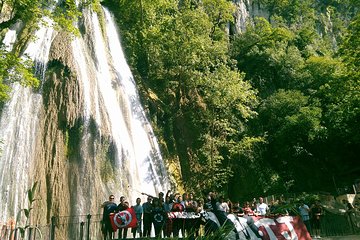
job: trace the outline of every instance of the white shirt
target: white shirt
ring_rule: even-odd
[[[266,203],[262,203],[258,205],[257,208],[257,212],[261,215],[266,215],[266,213],[268,209],[268,205]]]
[[[223,211],[228,213],[230,210],[228,205],[227,202],[223,202],[220,204],[220,208],[221,207]]]

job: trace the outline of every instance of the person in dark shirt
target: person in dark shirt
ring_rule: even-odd
[[[172,221],[172,228],[174,238],[179,236],[179,232],[181,229],[183,234],[184,232],[184,219],[178,218],[174,218]],[[183,212],[184,210],[184,206],[181,204],[182,200],[182,196],[180,195],[178,195],[176,200],[174,204],[172,206],[171,212]]]
[[[146,201],[143,205],[143,237],[150,237],[151,230],[152,226],[152,218],[153,213],[152,198],[153,197],[149,196],[147,198],[147,203]]]
[[[110,217],[110,213],[112,213],[116,212],[117,206],[115,202],[114,201],[114,195],[110,195],[109,198],[109,200],[104,202],[101,206],[103,209],[102,229],[103,237],[104,235],[104,240],[112,239],[113,237],[113,230],[111,224]]]
[[[155,237],[157,238],[161,238],[161,232],[163,231],[165,224],[167,216],[163,206],[163,204],[160,198],[157,198],[153,199],[153,223],[155,231]]]
[[[244,214],[244,213],[241,207],[240,208],[240,204],[237,200],[236,202],[234,202],[232,207],[231,212],[237,216],[243,216]]]
[[[208,211],[212,211],[213,210],[211,201],[211,197],[209,193],[205,199],[204,197],[204,210]]]
[[[124,196],[121,196],[120,198],[120,202],[118,206],[117,207],[117,211],[123,211],[129,208],[129,204],[126,201]],[[128,229],[126,228],[119,228],[118,233],[118,239],[126,239],[127,237],[127,233]]]
[[[312,206],[310,210],[312,217],[312,228],[313,230],[314,238],[320,238],[321,227],[321,223],[320,220],[323,213],[323,209],[321,205],[320,206],[320,201],[316,200],[314,204]]]

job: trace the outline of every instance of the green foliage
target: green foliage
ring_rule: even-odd
[[[227,194],[226,190],[251,194],[258,194],[315,189],[332,190],[328,178],[339,172],[346,174],[359,154],[359,92],[359,34],[360,18],[357,14],[358,1],[272,0],[258,0],[270,13],[269,19],[255,18],[244,33],[229,37],[225,27],[233,21],[234,6],[231,1],[219,0],[193,1],[158,0],[152,1],[108,0],[104,3],[111,7],[119,23],[128,60],[134,71],[145,104],[164,139],[163,149],[169,159],[180,158],[182,175],[188,190],[201,189],[217,189]],[[36,82],[30,73],[31,65],[22,61],[13,54],[2,51],[0,61],[1,71],[0,97],[5,99],[9,89],[9,83],[15,81],[36,86]],[[20,19],[32,24],[29,33],[38,26],[37,19],[50,12],[41,10],[47,3],[37,0],[7,1],[14,10],[12,21]],[[74,0],[64,0],[51,14],[59,28],[78,34],[73,24],[81,16]],[[113,172],[111,143],[101,154],[102,163],[101,177],[106,180]],[[69,156],[74,152],[81,135],[81,126],[67,130],[65,139]],[[81,7],[90,6],[99,13],[99,0],[86,2]],[[24,211],[26,218],[30,215],[31,207]],[[2,24],[2,29],[9,25],[9,21]],[[344,32],[353,17],[346,35]]]
[[[115,173],[114,169],[115,165],[115,150],[114,143],[113,143],[106,139],[102,140],[100,152],[99,150],[96,157],[100,162],[100,176],[104,182],[107,182],[114,179],[115,177]]]
[[[5,0],[1,2],[2,6],[6,6],[8,7],[3,9],[11,9],[11,15],[9,20],[0,23],[0,30],[6,29],[16,22],[20,20],[24,23],[25,26],[18,36],[18,40],[15,44],[13,52],[8,52],[2,46],[0,50],[0,102],[2,103],[8,99],[8,95],[11,90],[10,84],[14,82],[19,82],[23,85],[27,86],[36,87],[39,85],[39,81],[33,74],[33,63],[28,59],[18,57],[22,54],[22,49],[27,43],[27,41],[31,40],[31,36],[36,29],[42,24],[46,24],[42,19],[42,17],[51,15],[48,9],[51,6],[56,3],[54,1],[40,0],[27,0],[11,1]],[[79,11],[76,6],[75,1],[71,0],[66,0],[62,2],[62,4],[58,5],[52,15],[58,27],[66,30],[75,34],[79,32],[75,27],[74,22],[80,15]]]
[[[221,30],[225,30],[224,29],[228,23],[232,23],[233,21],[233,13],[235,12],[235,8],[233,4],[229,1],[225,0],[205,0],[201,3],[204,5],[202,5],[212,24],[211,37],[212,35],[215,39],[217,34],[219,34],[221,38]]]
[[[246,77],[259,90],[262,96],[267,96],[279,88],[288,89],[296,85],[300,76],[300,71],[304,64],[301,51],[297,47],[293,45],[295,38],[295,34],[285,27],[272,27],[269,22],[262,18],[255,19],[254,26],[249,25],[245,33],[235,36],[232,43],[231,50],[232,55],[238,62],[238,67],[246,73]]]
[[[52,12],[52,17],[54,20],[58,29],[63,29],[75,35],[79,35],[79,30],[74,24],[78,19],[81,15],[81,12],[77,8],[75,0],[65,0],[55,7],[57,8]]]
[[[68,126],[63,126],[65,131],[64,138],[66,150],[66,155],[70,161],[76,162],[80,162],[81,161],[81,157],[79,154],[80,150],[79,149],[81,146],[81,141],[83,134],[83,127],[82,122],[78,120],[72,127]]]
[[[348,34],[346,36],[340,51],[341,57],[345,65],[342,69],[340,77],[333,78],[327,85],[322,86],[322,90],[329,102],[329,105],[327,114],[328,120],[332,130],[343,139],[347,139],[348,143],[356,144],[360,144],[360,137],[356,133],[359,126],[360,102],[360,75],[358,69],[360,65],[359,55],[360,55],[359,41],[360,31],[360,14],[358,14],[350,25]]]
[[[279,171],[283,165],[293,166],[294,168],[287,168],[283,170],[290,174],[298,174],[295,167],[296,166],[303,163],[300,159],[311,157],[311,149],[309,146],[322,132],[323,128],[321,125],[321,109],[315,105],[315,106],[310,103],[308,98],[298,91],[289,91],[279,90],[279,91],[268,97],[260,107],[259,112],[260,121],[268,132],[269,137],[269,147],[275,156],[271,158],[273,162],[273,166]],[[296,162],[298,158],[301,162]]]
[[[299,22],[303,22],[304,19],[310,19],[315,17],[313,6],[315,0],[259,0],[259,2],[269,10],[270,18],[278,18],[279,15],[288,24]]]
[[[38,200],[39,199],[35,198],[37,189],[38,189],[38,183],[37,180],[27,192],[28,203],[28,207],[20,210],[18,213],[16,223],[17,224],[20,222],[21,218],[21,213],[24,212],[25,218],[25,225],[21,227],[17,226],[15,226],[15,229],[18,229],[20,232],[20,237],[24,239],[26,229],[30,227],[31,226],[30,223],[31,218],[30,217],[31,210],[33,210],[33,205],[36,200]],[[41,231],[40,234],[41,236]]]
[[[39,84],[39,82],[32,73],[32,62],[18,57],[14,54],[8,52],[2,48],[0,50],[0,103],[8,99],[8,95],[10,91],[10,86],[9,88],[10,83],[16,82],[20,82],[22,85],[27,86],[37,87]]]
[[[1,3],[1,7],[4,6],[8,7],[6,8],[1,8],[0,11],[11,9],[11,16],[9,20],[1,22],[0,24],[0,28],[1,30],[5,28],[7,28],[13,24],[18,20],[22,20],[24,23],[29,24],[34,24],[34,22],[42,17],[44,13],[42,9],[52,3],[42,0],[20,0],[16,1],[8,0],[3,0]]]
[[[253,132],[266,137],[266,143],[250,158],[260,162],[248,167],[257,171],[257,177],[263,185],[253,185],[252,187],[272,192],[296,191],[310,189],[332,190],[332,184],[326,176],[340,174],[344,182],[349,181],[355,174],[344,177],[350,170],[358,151],[359,137],[355,128],[359,127],[358,122],[355,118],[359,119],[358,110],[358,72],[354,66],[357,58],[358,38],[356,17],[350,27],[349,35],[343,35],[349,19],[356,12],[355,3],[348,1],[342,3],[333,1],[322,2],[306,1],[259,1],[269,9],[273,25],[264,19],[255,19],[253,24],[247,27],[247,31],[233,37],[230,54],[238,61],[238,68],[246,73],[245,79],[251,82],[259,92],[261,104],[258,109],[258,119],[249,122]],[[335,41],[344,41],[340,49],[341,59],[332,54],[337,50]],[[261,168],[262,164],[272,168],[266,173]],[[324,172],[323,177],[318,173],[319,169]],[[244,164],[247,158],[242,157]]]
[[[145,89],[151,89],[152,97],[148,98],[148,104],[157,105],[151,101],[166,103],[163,109],[153,109],[152,114],[157,116],[162,127],[167,130],[167,148],[170,156],[178,154],[182,159],[182,173],[188,190],[200,187],[209,189],[224,187],[233,173],[231,159],[228,153],[232,147],[232,143],[243,137],[245,122],[250,118],[255,116],[253,109],[257,104],[256,92],[252,88],[250,84],[243,81],[243,75],[237,70],[233,61],[229,58],[228,51],[229,42],[225,29],[227,23],[233,19],[232,15],[234,8],[231,2],[219,0],[209,0],[195,3],[183,1],[180,5],[175,1],[157,1],[153,2],[145,1],[136,2],[123,0],[118,3],[110,3],[117,7],[115,12],[119,11],[121,28],[125,32],[123,36],[129,52],[130,60],[137,69],[139,84]],[[170,118],[163,118],[171,112]],[[133,10],[129,11],[129,4]]]
[[[339,149],[343,146],[348,151],[346,165],[356,155],[354,150],[349,151],[359,138],[356,132],[358,112],[358,73],[356,65],[358,44],[357,21],[352,24],[348,35],[344,35],[344,30],[356,11],[357,3],[353,1],[275,0],[258,0],[270,11],[269,19],[255,18],[244,33],[229,37],[225,30],[226,24],[232,21],[233,6],[231,2],[222,0],[188,1],[157,0],[153,2],[147,1],[109,0],[105,3],[111,6],[118,18],[126,51],[148,108],[164,139],[164,151],[170,159],[180,156],[182,176],[188,189],[217,189],[226,193],[226,189],[233,192],[243,191],[251,194],[331,188],[327,177],[340,169],[335,164],[345,150],[337,154],[330,148]],[[351,144],[342,141],[334,145],[334,140],[340,135],[342,139],[351,139]],[[336,53],[338,44],[343,41],[340,59]],[[323,174],[317,174],[320,168]]]
[[[360,52],[360,42],[359,38],[360,32],[360,13],[358,13],[351,24],[350,25],[348,30],[349,30],[341,47],[340,51],[344,60],[352,74],[355,74],[355,77],[359,77],[359,71],[357,71],[360,65],[360,60],[359,56]]]

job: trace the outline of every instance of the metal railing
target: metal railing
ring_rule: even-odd
[[[101,227],[101,223],[102,215],[95,215],[87,214],[89,215],[67,216],[52,216],[50,224],[42,226],[30,226],[25,229],[20,227],[15,228],[14,226],[8,225],[4,225],[0,227],[0,240],[69,240],[79,240],[102,239]]]
[[[354,234],[360,234],[360,212],[352,211],[354,212],[348,212],[342,215],[330,213],[326,213],[323,220],[321,224],[323,231],[326,236],[342,236]]]

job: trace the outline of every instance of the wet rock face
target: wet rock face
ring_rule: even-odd
[[[247,22],[251,22],[255,17],[262,17],[266,19],[269,19],[269,14],[267,10],[267,9],[258,2],[256,2],[252,0],[235,0],[233,1],[236,7],[236,11],[234,14],[234,24],[231,28],[231,32],[234,33],[241,33],[245,31]]]
[[[49,55],[49,61],[53,61],[56,60],[61,63],[65,66],[75,72],[74,59],[72,54],[71,43],[73,37],[68,33],[64,32],[61,32],[57,34],[56,35],[52,43],[51,49]]]
[[[70,47],[69,46],[70,39],[68,35],[61,33],[54,39],[50,53],[46,76],[43,86],[43,110],[40,122],[39,134],[41,135],[40,140],[37,160],[34,170],[35,174],[34,178],[40,182],[40,188],[39,195],[41,199],[35,211],[39,222],[49,223],[51,216],[58,215],[71,215],[71,192],[73,192],[74,185],[69,185],[70,178],[78,175],[75,168],[72,168],[70,158],[80,158],[79,150],[80,142],[72,140],[81,138],[74,129],[79,129],[81,124],[79,120],[81,118],[82,100],[81,89],[76,79],[76,75],[72,73],[73,67],[73,61]],[[69,147],[69,143],[74,144]],[[72,152],[68,152],[70,148]]]

